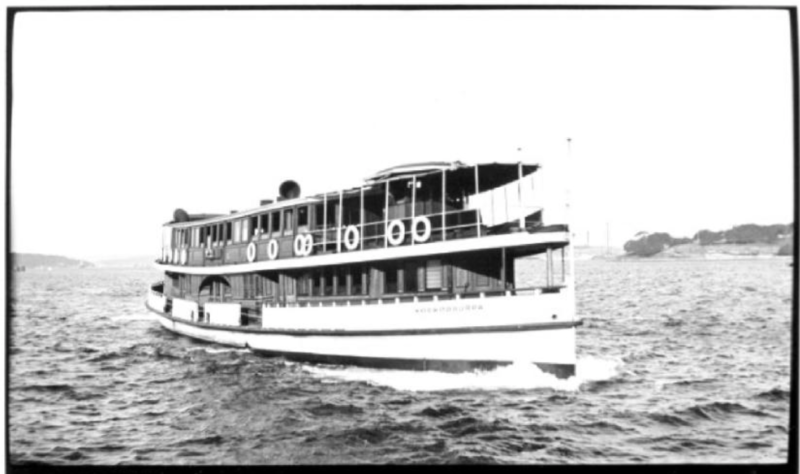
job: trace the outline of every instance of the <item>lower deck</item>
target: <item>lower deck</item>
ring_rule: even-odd
[[[168,300],[177,299],[196,303],[199,318],[205,318],[205,306],[235,303],[241,307],[242,325],[260,325],[262,314],[267,308],[356,306],[478,298],[534,293],[552,294],[560,292],[566,284],[565,250],[561,248],[548,250],[537,257],[527,258],[521,268],[517,268],[517,260],[502,249],[411,259],[319,267],[311,269],[280,270],[221,275],[193,275],[166,271],[163,288],[159,290]]]

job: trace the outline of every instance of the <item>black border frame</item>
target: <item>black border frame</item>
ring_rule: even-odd
[[[800,103],[798,95],[799,78],[798,65],[798,34],[797,7],[785,5],[760,6],[750,5],[604,5],[554,4],[540,5],[518,4],[380,4],[376,5],[362,4],[341,5],[333,4],[297,4],[275,5],[140,5],[7,7],[6,24],[6,127],[5,236],[6,280],[5,315],[11,314],[9,293],[12,289],[13,263],[11,257],[11,154],[13,94],[13,55],[14,23],[17,14],[32,12],[74,12],[109,11],[118,12],[141,11],[257,11],[280,10],[309,11],[407,11],[439,10],[444,11],[464,10],[479,11],[502,10],[695,10],[774,10],[785,11],[789,14],[792,69],[794,188],[794,255],[792,295],[792,340],[788,450],[787,462],[775,464],[647,464],[645,469],[666,472],[700,471],[712,467],[722,468],[727,472],[768,473],[777,472],[798,473],[798,347],[798,331],[799,327],[798,314],[798,205],[799,189],[798,170],[800,159]],[[10,451],[8,408],[8,395],[10,362],[9,343],[11,336],[10,318],[6,316],[5,379],[5,406],[7,416],[5,422],[4,464],[8,472],[51,471],[95,472],[106,471],[109,466],[11,464],[8,458]],[[537,469],[554,470],[588,468],[595,472],[639,471],[642,465],[608,464],[582,465],[539,465]],[[155,465],[138,466],[113,466],[114,472],[160,472],[165,468]],[[221,467],[209,466],[169,466],[170,469],[198,472],[217,472]],[[259,469],[259,466],[232,466],[224,469],[239,472]]]

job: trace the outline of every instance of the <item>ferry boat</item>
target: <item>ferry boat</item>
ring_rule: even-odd
[[[164,280],[150,286],[146,304],[166,329],[196,339],[245,348],[266,356],[278,356],[294,361],[374,367],[457,372],[491,368],[514,363],[533,364],[561,379],[575,375],[577,326],[581,324],[575,313],[574,260],[567,223],[546,223],[537,188],[541,168],[538,164],[431,162],[392,167],[369,177],[358,187],[302,197],[297,182],[284,181],[275,200],[264,200],[254,209],[222,215],[190,215],[179,208],[163,227],[162,254],[155,264],[164,274]]]

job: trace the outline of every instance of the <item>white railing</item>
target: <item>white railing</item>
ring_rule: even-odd
[[[199,314],[199,307],[197,302],[175,298],[172,298],[172,311],[171,313],[173,317],[190,321],[197,321]]]
[[[241,305],[237,303],[206,303],[203,307],[206,321],[210,324],[232,326],[241,326]]]
[[[166,305],[167,299],[163,294],[159,293],[152,289],[148,293],[147,302],[150,307],[161,312],[164,312]]]

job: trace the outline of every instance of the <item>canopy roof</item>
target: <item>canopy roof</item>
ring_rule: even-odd
[[[166,224],[178,228],[201,224],[209,224],[227,221],[233,219],[300,204],[320,202],[327,196],[340,193],[344,196],[350,196],[361,193],[362,187],[371,192],[375,192],[376,188],[370,189],[374,185],[390,179],[398,179],[424,176],[444,171],[448,172],[448,183],[470,185],[474,182],[474,170],[477,165],[481,190],[490,189],[518,179],[521,166],[522,175],[527,175],[534,172],[541,167],[537,164],[488,162],[475,164],[466,164],[460,161],[447,162],[441,161],[432,161],[400,165],[382,170],[365,179],[365,186],[327,192],[293,199],[280,200],[245,211],[219,215],[204,214],[192,215],[188,222],[177,222],[173,221]]]
[[[436,172],[451,171],[467,168],[474,168],[475,165],[466,164],[460,161],[447,162],[441,161],[432,161],[399,165],[382,170],[366,178],[365,182],[370,183],[383,180],[415,175],[423,175]],[[478,163],[477,165],[480,169],[488,166],[499,167],[512,167],[516,168],[521,164],[523,168],[523,174],[526,175],[537,170],[540,166],[536,164],[505,163],[490,162],[492,163]]]

